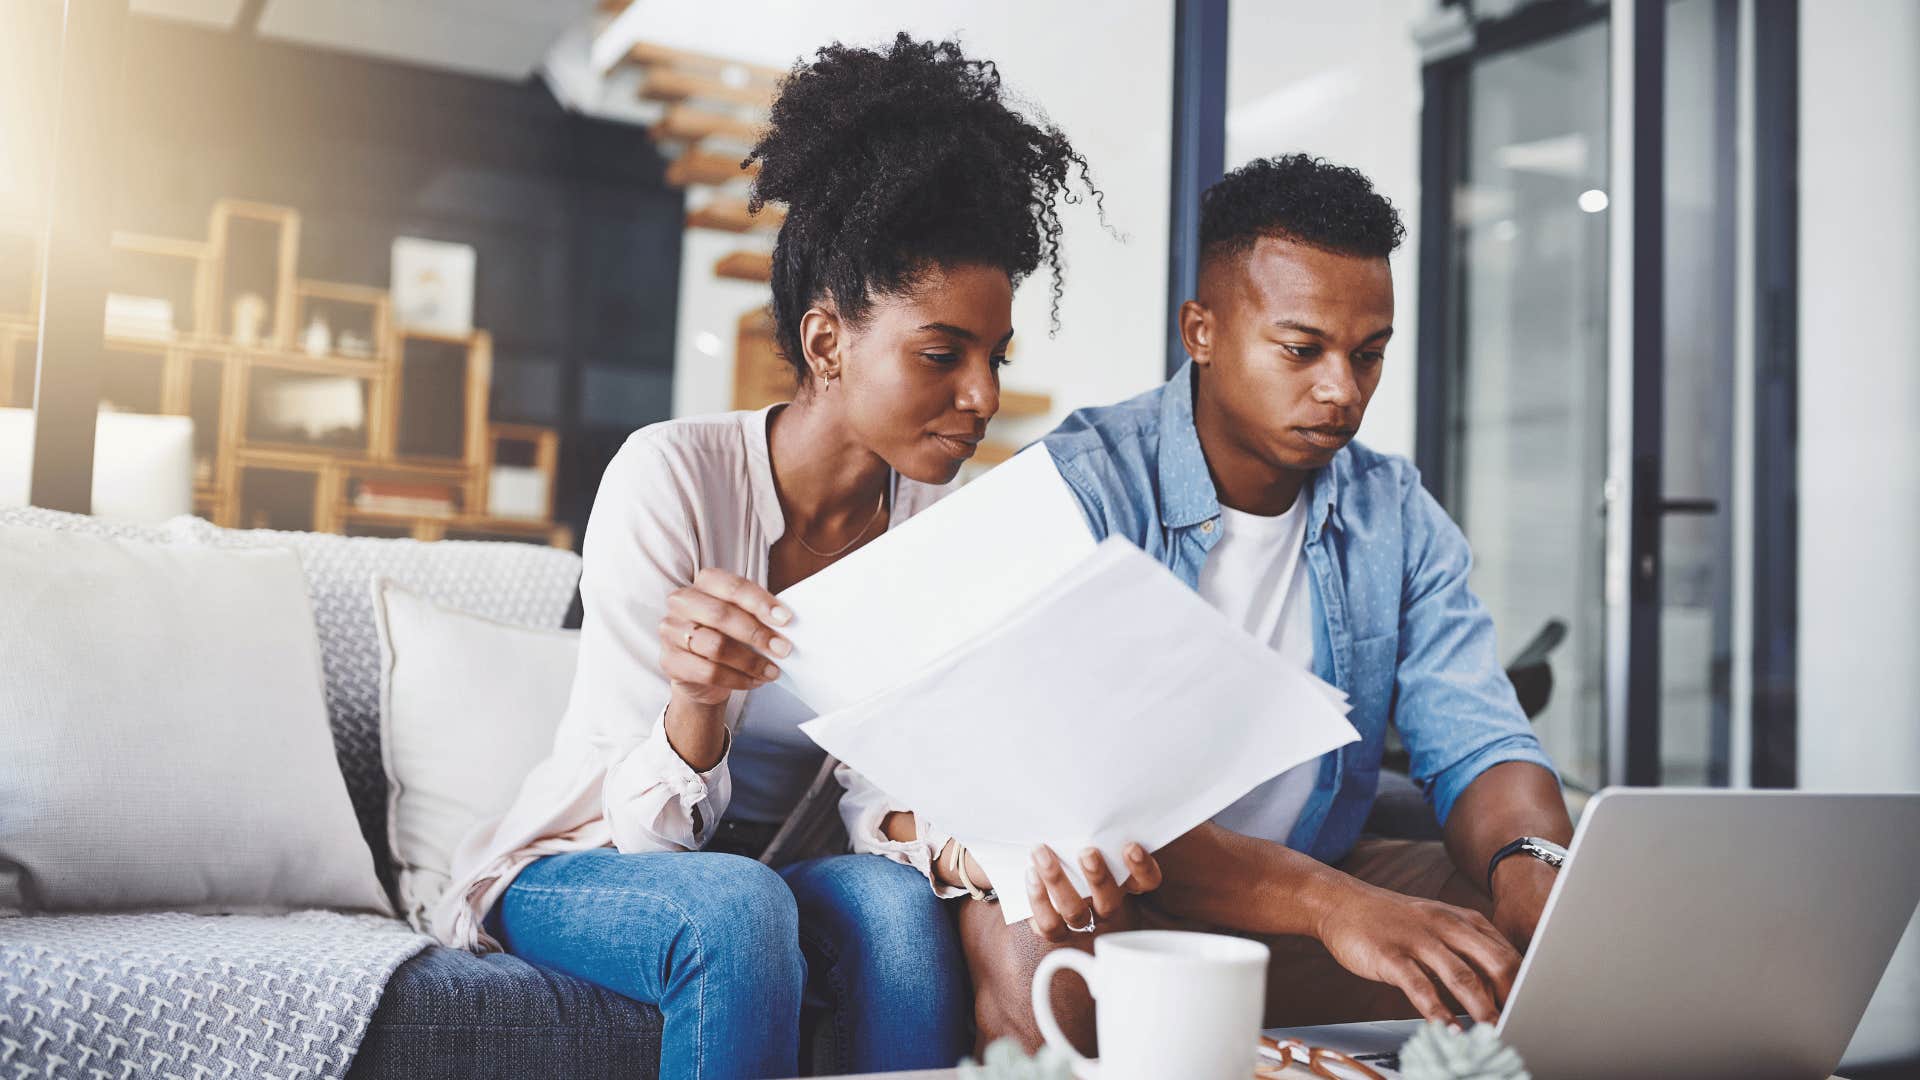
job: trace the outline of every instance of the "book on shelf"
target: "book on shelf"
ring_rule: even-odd
[[[353,498],[353,508],[364,511],[409,516],[452,517],[458,512],[458,491],[447,485],[379,480],[364,480],[357,485]]]
[[[170,341],[176,337],[173,306],[169,300],[116,293],[109,293],[106,298],[105,313],[105,331],[108,336],[124,338],[158,341]]]

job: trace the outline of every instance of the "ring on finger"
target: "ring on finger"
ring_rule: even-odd
[[[684,645],[686,651],[690,653],[694,651],[692,642],[695,633],[701,628],[701,624],[694,622],[691,627],[686,633]]]
[[[1087,914],[1087,920],[1085,926],[1077,926],[1063,916],[1063,922],[1068,930],[1078,933],[1092,933],[1095,929],[1097,922],[1097,914],[1090,909]]]

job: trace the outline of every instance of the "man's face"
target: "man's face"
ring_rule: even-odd
[[[1278,238],[1262,237],[1245,255],[1217,257],[1202,272],[1198,299],[1182,308],[1181,328],[1189,353],[1201,369],[1197,382],[1196,414],[1204,425],[1219,420],[1217,434],[1273,470],[1305,471],[1322,467],[1354,436],[1380,378],[1395,311],[1392,283],[1387,259],[1337,254]]]

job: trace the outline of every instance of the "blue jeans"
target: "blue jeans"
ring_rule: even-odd
[[[951,1067],[968,1049],[971,1006],[955,925],[920,873],[874,855],[847,855],[794,864],[779,873],[745,857],[707,852],[627,854],[601,849],[544,858],[521,872],[499,903],[492,925],[513,954],[658,1007],[664,1016],[660,1076],[714,1080],[798,1075],[802,995],[829,1006],[837,1069],[855,1072]]]

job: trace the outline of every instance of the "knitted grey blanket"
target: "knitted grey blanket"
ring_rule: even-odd
[[[431,942],[395,919],[313,911],[281,916],[206,916],[181,914],[73,915],[0,918],[0,1078],[64,1080],[221,1080],[245,1078],[308,1080],[344,1077],[392,971]]]

